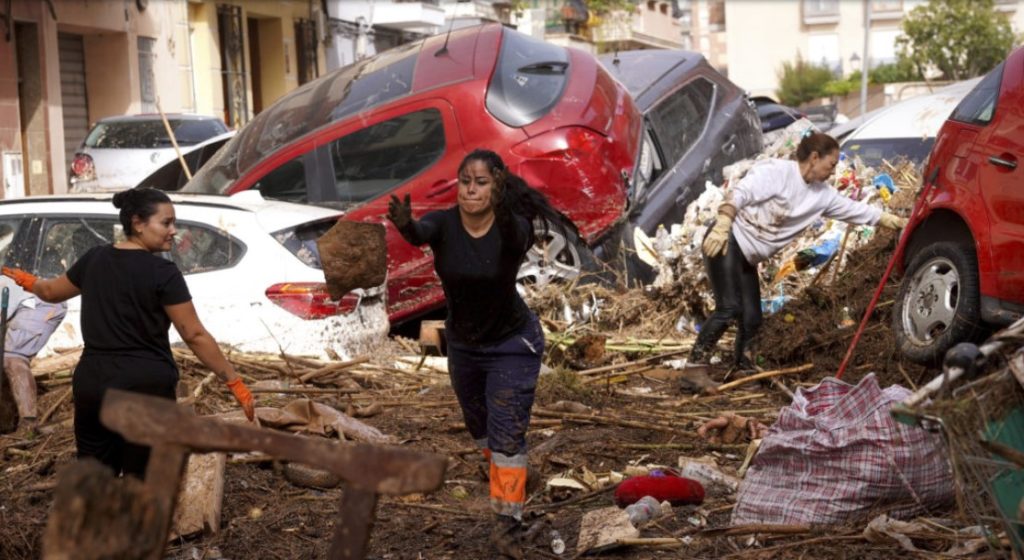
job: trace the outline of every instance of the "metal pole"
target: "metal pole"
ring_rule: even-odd
[[[867,110],[868,75],[870,70],[870,60],[869,43],[870,31],[871,9],[871,0],[865,0],[864,5],[864,37],[860,97],[860,115],[864,115]]]
[[[7,319],[9,303],[9,296],[10,288],[5,286],[2,290],[0,297],[0,395],[2,395],[2,377],[6,372],[3,366],[5,354],[5,348],[7,328],[8,319]],[[12,385],[12,394],[13,392],[13,382]]]

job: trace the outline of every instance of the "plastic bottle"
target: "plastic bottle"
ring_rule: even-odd
[[[553,530],[550,532],[551,542],[551,549],[553,553],[559,555],[564,552],[566,547],[565,543],[560,534],[557,530]]]
[[[634,525],[638,525],[656,517],[661,514],[662,510],[660,502],[655,498],[651,496],[645,496],[631,505],[626,507],[625,510],[629,517],[629,521]]]

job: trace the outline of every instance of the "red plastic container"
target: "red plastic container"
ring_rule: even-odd
[[[628,478],[619,484],[614,495],[616,504],[621,507],[633,504],[645,496],[651,496],[660,501],[669,501],[673,506],[684,505],[697,505],[703,502],[705,495],[705,491],[702,485],[697,481],[683,477],[672,471],[666,470],[659,470],[647,475]]]

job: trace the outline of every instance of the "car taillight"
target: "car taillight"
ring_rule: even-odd
[[[273,285],[266,290],[265,294],[270,301],[289,312],[303,319],[319,319],[349,313],[355,309],[359,300],[355,294],[348,294],[337,301],[331,300],[324,283],[303,282],[301,283],[282,283]]]
[[[81,181],[93,180],[96,178],[95,167],[93,160],[90,155],[79,153],[75,157],[71,165],[71,179]]]
[[[524,158],[559,157],[584,158],[600,154],[600,146],[607,140],[604,136],[590,129],[581,127],[568,127],[555,130],[530,139],[513,146],[512,152]]]

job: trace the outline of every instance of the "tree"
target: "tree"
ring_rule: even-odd
[[[797,106],[825,95],[824,89],[826,84],[833,80],[833,72],[825,66],[809,63],[799,55],[794,63],[784,62],[777,74],[779,81],[779,88],[775,91],[781,103],[785,105]]]
[[[914,8],[903,21],[902,28],[904,34],[897,39],[900,59],[914,65],[918,73],[923,74],[926,68],[932,66],[938,69],[945,79],[960,80],[978,76],[989,71],[1004,59],[1013,45],[1015,38],[1007,18],[994,10],[994,0],[929,0],[927,4]]]

